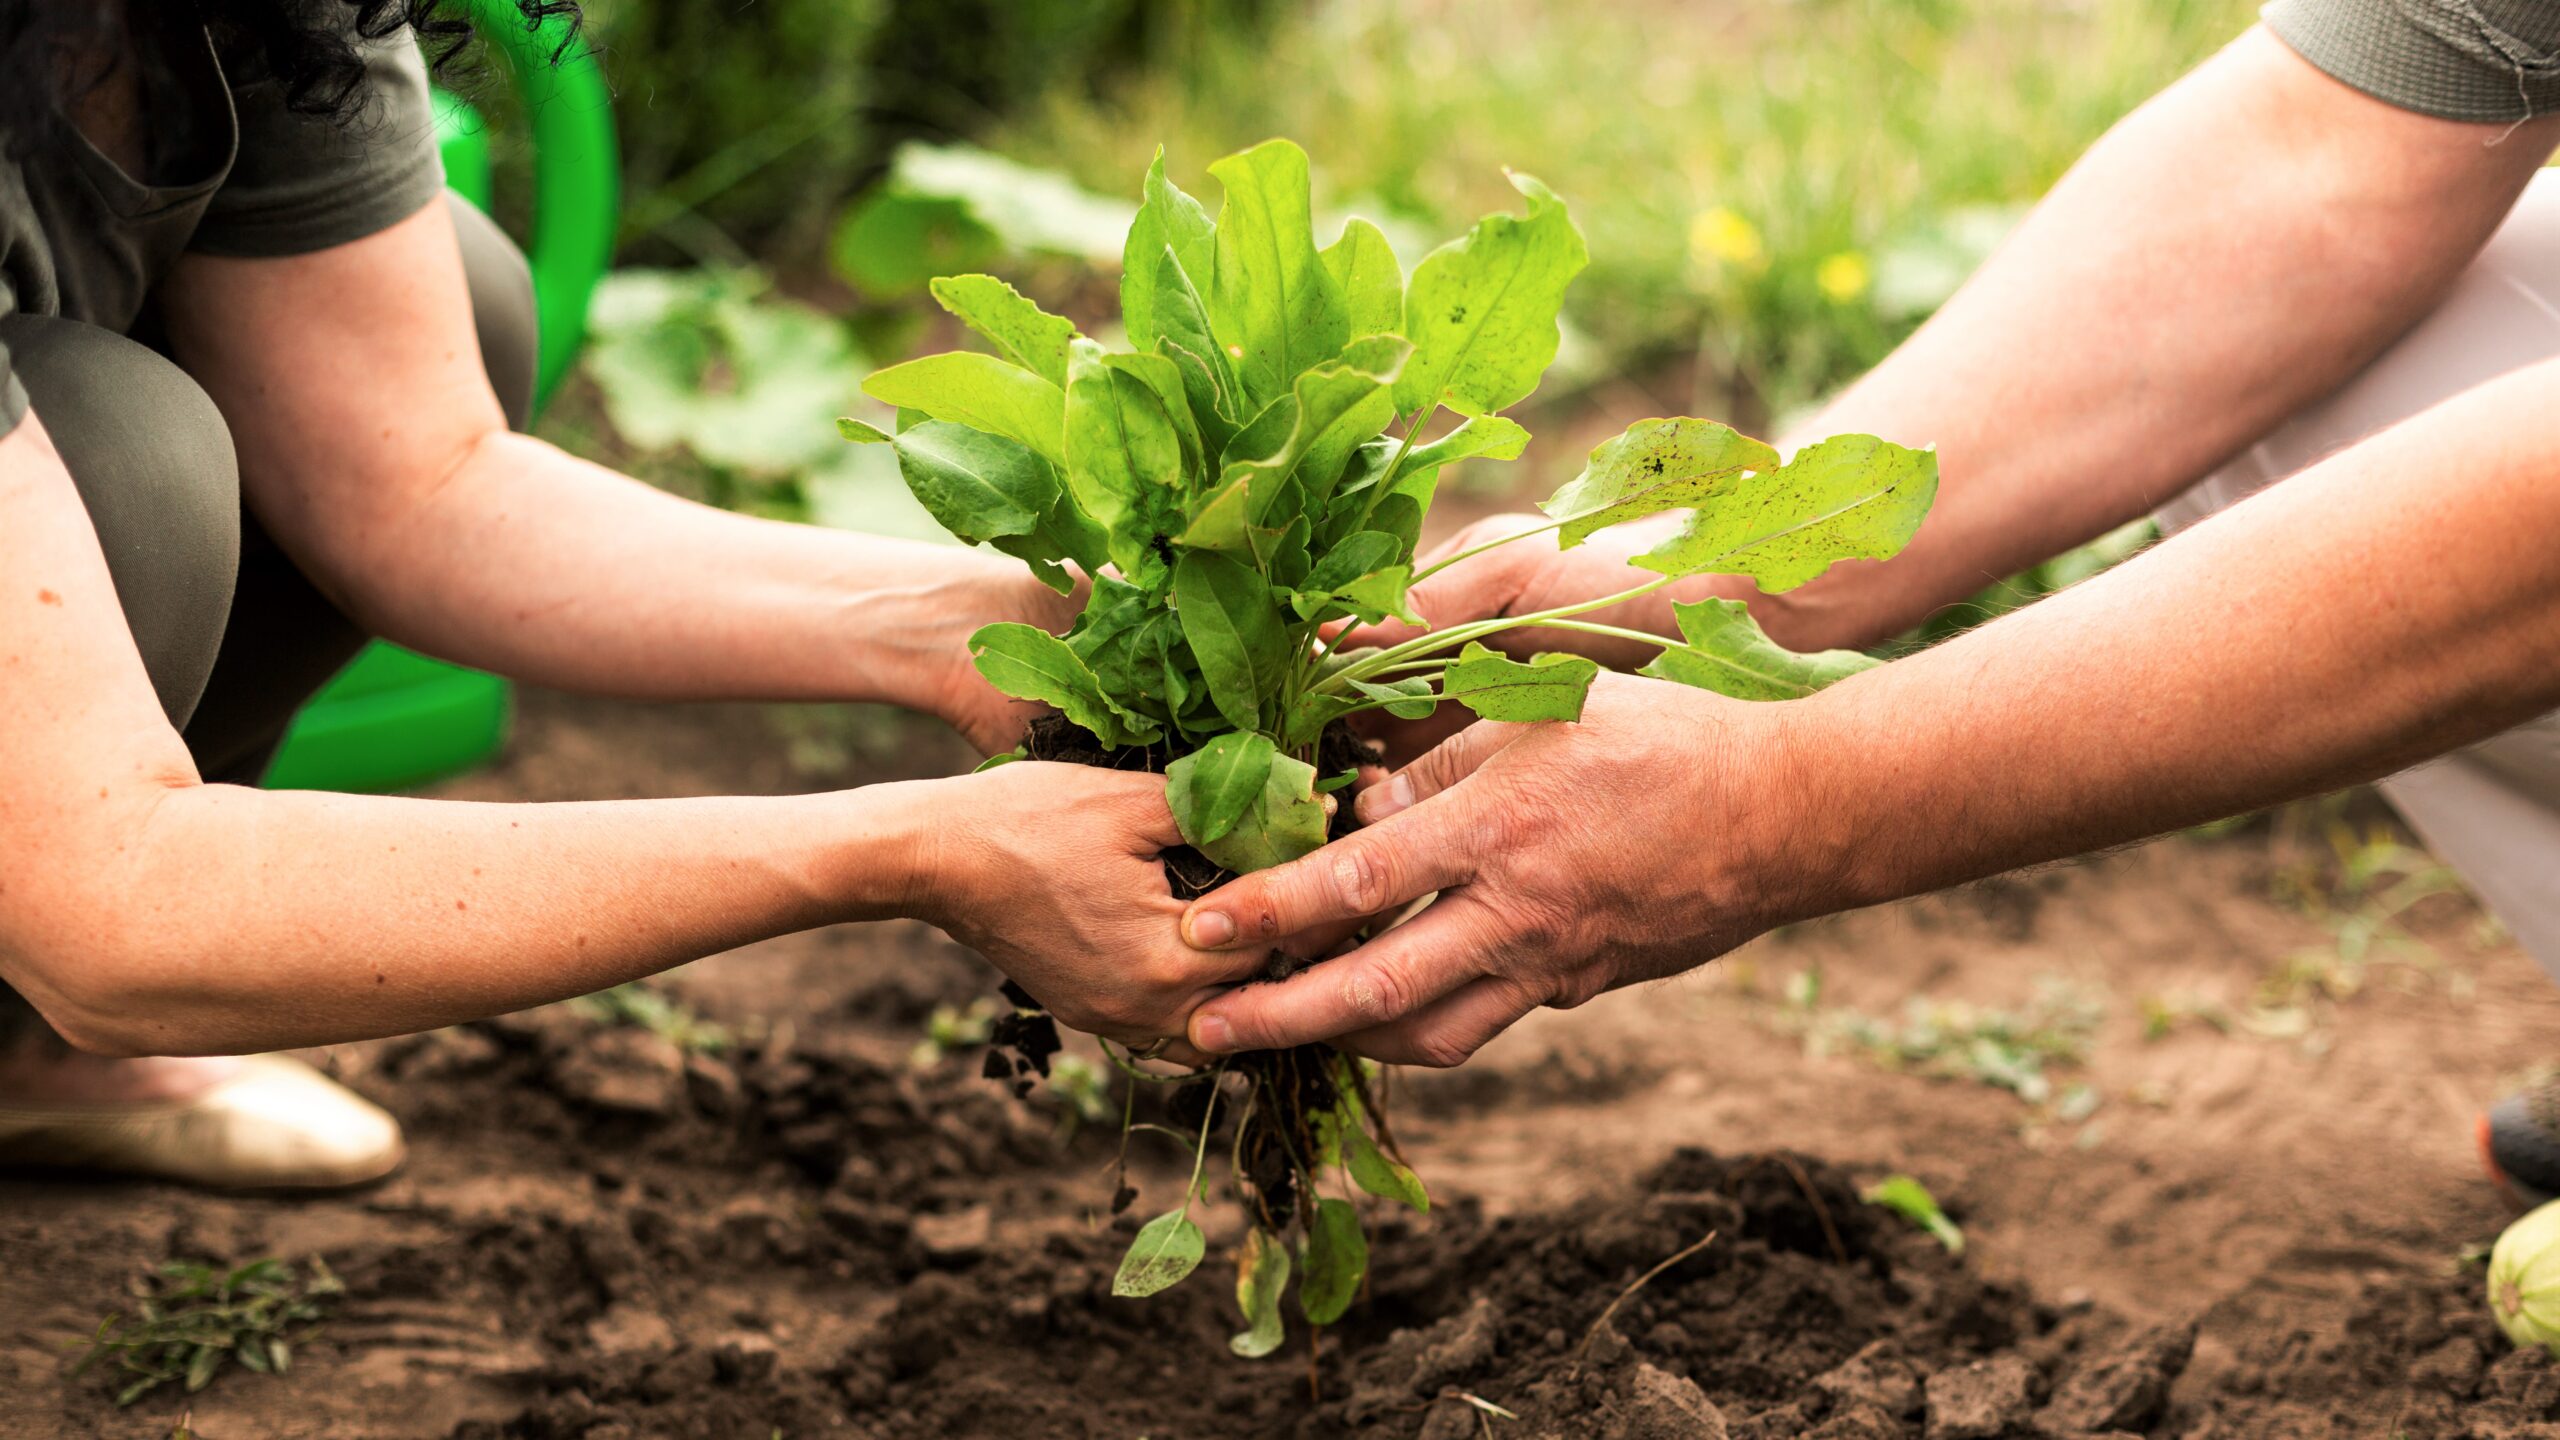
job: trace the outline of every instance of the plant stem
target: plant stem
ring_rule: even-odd
[[[1181,1213],[1186,1216],[1199,1191],[1219,1094],[1218,1086],[1226,1067],[1223,1062],[1211,1072],[1209,1094],[1195,1155],[1194,1171],[1187,1187]]]
[[[1418,585],[1441,571],[1470,558],[1515,541],[1560,529],[1572,516],[1489,541],[1443,559],[1414,575],[1410,584]]]
[[[1389,666],[1431,655],[1504,630],[1535,627],[1584,613],[1624,603],[1659,590],[1673,583],[1678,577],[1667,575],[1612,595],[1516,617],[1499,617],[1431,632],[1331,674],[1316,687],[1332,694],[1353,679],[1366,679]],[[1651,644],[1666,645],[1674,643],[1659,637],[1648,637]]]

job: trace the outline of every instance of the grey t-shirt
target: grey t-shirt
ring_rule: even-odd
[[[345,123],[292,112],[274,81],[232,82],[202,26],[173,24],[144,41],[162,48],[141,101],[171,173],[137,179],[72,126],[18,160],[0,159],[0,313],[57,316],[128,333],[154,290],[183,253],[266,257],[308,253],[365,237],[415,214],[440,196],[444,183],[423,62],[406,34],[364,48],[368,65],[358,117]],[[27,397],[0,340],[0,436],[15,428],[27,408]]]
[[[2560,0],[2275,0],[2261,12],[2267,26],[2309,62],[2348,85],[2395,106],[2450,120],[2487,123],[2516,122],[2560,107]]]

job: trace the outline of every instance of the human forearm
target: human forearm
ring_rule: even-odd
[[[1835,870],[1823,908],[1880,900],[2107,846],[2395,770],[2560,706],[2560,471],[2545,427],[2518,419],[2560,413],[2560,365],[2544,365],[2484,386],[2335,457],[2111,573],[1929,652],[1855,678],[1795,707],[1788,738],[1805,774],[1835,785],[1800,816]]]
[[[443,485],[419,488],[411,505],[369,504],[314,530],[318,550],[359,619],[414,647],[564,688],[645,699],[737,698],[882,701],[941,713],[967,674],[966,638],[982,623],[1069,608],[1015,565],[966,549],[865,536],[728,514],[657,491],[527,437],[495,432],[474,448]]]
[[[63,837],[65,849],[87,849],[91,863],[27,875],[6,927],[15,980],[75,1044],[124,1053],[211,1053],[326,1043],[423,1029],[582,994],[775,933],[908,910],[918,898],[922,786],[886,786],[827,796],[534,805],[491,805],[183,785],[102,806],[99,821]]]

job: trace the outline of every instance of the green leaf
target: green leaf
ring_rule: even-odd
[[[1428,677],[1416,675],[1382,682],[1357,679],[1347,681],[1356,692],[1370,699],[1385,702],[1384,707],[1390,715],[1409,720],[1427,719],[1440,703]]]
[[[977,669],[998,691],[1015,698],[1049,704],[1108,746],[1149,743],[1159,732],[1114,704],[1102,690],[1093,673],[1065,642],[1034,626],[1005,621],[980,628],[968,642]]]
[[[1022,761],[1028,758],[1021,748],[988,756],[967,773],[975,774],[999,768],[1005,765]]]
[[[1559,548],[1573,548],[1598,529],[1674,509],[1711,506],[1717,502],[1719,488],[1732,486],[1744,472],[1774,471],[1780,463],[1777,451],[1720,423],[1685,418],[1641,420],[1592,450],[1584,471],[1539,506],[1546,514],[1567,521],[1559,530]]]
[[[1295,380],[1290,404],[1273,403],[1227,446],[1221,489],[1245,484],[1251,525],[1275,525],[1285,519],[1280,497],[1291,494],[1290,480],[1300,482],[1295,511],[1319,510],[1327,503],[1353,451],[1379,434],[1394,418],[1390,386],[1411,349],[1399,336],[1373,336],[1354,342],[1339,359],[1315,366]]]
[[[1396,385],[1396,409],[1407,415],[1441,404],[1470,416],[1489,415],[1518,402],[1534,390],[1559,344],[1558,317],[1566,287],[1588,261],[1584,240],[1560,201],[1536,179],[1514,172],[1511,183],[1531,202],[1527,217],[1498,214],[1485,217],[1467,235],[1435,250],[1417,266],[1405,297],[1404,331],[1417,350]]]
[[[1199,849],[1225,838],[1265,792],[1276,749],[1269,737],[1253,732],[1238,732],[1216,737],[1196,751],[1173,761],[1166,769],[1168,803],[1186,842]]]
[[[207,1345],[194,1346],[184,1376],[184,1389],[190,1393],[200,1392],[210,1383],[221,1366],[229,1357],[229,1351]]]
[[[1887,559],[1900,552],[1916,532],[1936,493],[1937,463],[1934,451],[1908,449],[1869,435],[1836,436],[1809,447],[1776,471],[1740,477],[1720,490],[1712,505],[1698,509],[1682,533],[1631,562],[1639,567],[1674,576],[1719,573],[1748,576],[1770,593],[1789,590],[1816,577],[1837,560],[1851,558]]]
[[[1185,1279],[1205,1256],[1205,1235],[1183,1210],[1176,1210],[1156,1217],[1140,1229],[1114,1278],[1113,1295],[1141,1299],[1160,1292]]]
[[[1578,718],[1585,697],[1599,670],[1597,663],[1584,657],[1550,653],[1535,656],[1526,664],[1510,660],[1478,642],[1470,642],[1444,672],[1443,694],[1484,718],[1507,722],[1570,721]]]
[[[1863,1192],[1863,1200],[1895,1212],[1935,1237],[1951,1255],[1962,1255],[1966,1241],[1959,1228],[1946,1216],[1935,1197],[1922,1182],[1906,1174],[1893,1174]]]
[[[1121,290],[1123,323],[1133,350],[1151,350],[1160,333],[1158,314],[1164,282],[1157,258],[1170,249],[1180,269],[1192,276],[1207,275],[1213,260],[1213,226],[1204,208],[1166,178],[1163,148],[1159,146],[1144,181],[1143,201],[1129,227],[1124,245]]]
[[[1000,279],[985,275],[939,277],[930,283],[931,294],[945,309],[995,344],[1008,359],[1062,388],[1067,382],[1067,347],[1077,332],[1072,321],[1048,313]]]
[[[1180,530],[1181,440],[1159,394],[1144,378],[1108,364],[1099,345],[1080,339],[1071,348],[1070,381],[1065,394],[1065,465],[1069,487],[1080,507],[1108,536],[1110,556],[1125,574],[1136,577],[1155,561],[1154,540]]]
[[[1354,337],[1401,331],[1405,277],[1385,235],[1370,221],[1355,217],[1347,221],[1337,242],[1320,253],[1326,268],[1344,298],[1350,334]]]
[[[1063,424],[1067,398],[1057,385],[1006,360],[972,351],[927,356],[873,373],[863,384],[863,392],[885,403],[921,411],[927,415],[1019,441],[1053,463],[1064,463]]]
[[[1346,1165],[1353,1182],[1369,1194],[1401,1203],[1418,1212],[1427,1212],[1430,1206],[1427,1192],[1414,1172],[1385,1153],[1354,1114],[1353,1123],[1345,1127]]]
[[[1246,470],[1221,486],[1197,509],[1175,542],[1180,545],[1199,549],[1238,552],[1249,549],[1248,529],[1254,480],[1259,472]]]
[[[1062,594],[1072,593],[1074,580],[1059,564],[1070,559],[1088,572],[1099,570],[1108,558],[1105,538],[1067,495],[1054,466],[1017,441],[948,422],[928,420],[894,436],[849,417],[838,424],[848,441],[891,444],[907,487],[937,522],[964,542],[989,544],[1030,564],[1043,581]]]
[[[1675,603],[1673,611],[1687,644],[1670,646],[1641,668],[1639,674],[1698,687],[1738,699],[1759,701],[1797,699],[1881,663],[1856,651],[1834,650],[1802,655],[1782,648],[1765,635],[1742,602],[1712,599],[1692,604]]]
[[[1327,839],[1328,815],[1315,789],[1316,771],[1312,766],[1283,753],[1272,758],[1261,794],[1222,839],[1194,846],[1220,867],[1242,875],[1285,863],[1321,848]]]
[[[1173,359],[1161,354],[1107,354],[1102,358],[1107,366],[1137,377],[1155,393],[1180,442],[1181,476],[1178,487],[1193,477],[1205,474],[1207,462],[1203,450],[1203,442],[1193,414],[1180,367]]]
[[[1291,596],[1292,607],[1302,620],[1325,618],[1326,607],[1340,604],[1369,622],[1390,614],[1411,623],[1421,623],[1407,608],[1405,593],[1410,581],[1411,567],[1400,563],[1404,549],[1399,537],[1378,531],[1361,531],[1333,544]]]
[[[1312,1324],[1325,1325],[1340,1319],[1356,1296],[1368,1262],[1367,1243],[1354,1208],[1347,1200],[1321,1198],[1310,1221],[1301,1259],[1302,1273],[1299,1292],[1302,1312]]]
[[[1250,1231],[1244,1248],[1238,1258],[1237,1303],[1249,1329],[1230,1338],[1231,1351],[1242,1358],[1260,1358],[1279,1348],[1285,1336],[1280,1306],[1291,1270],[1289,1251],[1283,1241],[1258,1226]]]
[[[1241,388],[1227,353],[1214,336],[1205,304],[1169,246],[1158,258],[1156,350],[1174,360],[1180,369],[1195,422],[1214,450],[1222,449],[1245,418]]]
[[[1412,448],[1397,469],[1397,481],[1417,472],[1432,471],[1444,465],[1471,458],[1515,460],[1524,450],[1531,435],[1519,424],[1501,416],[1480,416],[1469,418],[1438,439]]]
[[[1185,550],[1174,568],[1173,591],[1177,614],[1220,714],[1238,730],[1258,729],[1262,700],[1278,695],[1289,658],[1287,632],[1267,584],[1258,573],[1214,551]]]
[[[1274,139],[1211,165],[1226,194],[1214,229],[1209,308],[1217,336],[1230,357],[1249,401],[1260,404],[1288,391],[1300,373],[1340,352],[1349,336],[1349,320],[1341,292],[1313,246],[1307,155],[1291,141]]]

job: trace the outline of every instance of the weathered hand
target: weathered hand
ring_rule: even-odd
[[[1453,1066],[1533,1008],[1576,1006],[1609,988],[1677,973],[1712,959],[1773,925],[1817,910],[1828,853],[1806,830],[1788,830],[1808,794],[1786,742],[1788,704],[1743,703],[1669,683],[1602,675],[1578,723],[1525,726],[1477,722],[1359,799],[1366,828],[1294,863],[1244,877],[1195,902],[1184,916],[1184,936],[1205,950],[1246,954],[1312,928],[1438,895],[1421,913],[1352,951],[1280,983],[1230,990],[1193,1013],[1188,1031],[1195,1048],[1217,1054],[1327,1040],[1385,1061]]]
[[[1173,898],[1158,856],[1181,841],[1157,775],[1019,761],[981,774],[922,783],[924,812],[916,845],[916,885],[905,911],[936,924],[983,954],[1067,1025],[1138,1046],[1182,1033],[1184,1017],[1200,1000],[1259,968],[1260,952],[1208,957],[1180,942],[1175,927],[1183,905]]]

